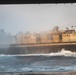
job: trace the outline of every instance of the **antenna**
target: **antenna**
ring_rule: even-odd
[[[76,26],[71,26],[72,29],[76,31]]]

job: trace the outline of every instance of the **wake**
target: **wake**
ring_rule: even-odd
[[[43,53],[39,54],[41,53],[37,54],[22,54],[10,55],[1,54],[0,57],[7,56],[66,56],[70,57],[68,56],[75,57],[76,57],[76,52],[72,52],[68,50],[63,49],[60,51],[55,53],[55,52],[48,53],[46,54],[41,54]]]

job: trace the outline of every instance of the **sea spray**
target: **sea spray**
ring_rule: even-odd
[[[7,54],[9,55],[1,54],[0,57],[3,56],[67,56],[76,57],[76,52],[72,52],[68,50],[62,49],[61,51],[57,52],[53,52],[45,54],[40,53],[42,54],[38,53],[40,54],[21,54],[11,55]]]

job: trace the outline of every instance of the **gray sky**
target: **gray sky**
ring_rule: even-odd
[[[12,5],[0,5],[0,29],[4,29],[6,32],[10,32],[13,36],[14,35],[19,32],[21,31],[25,33],[27,31],[29,31],[33,33],[34,32],[48,31],[52,29],[55,26],[59,26],[61,30],[62,29],[65,29],[67,27],[76,26],[76,4],[39,4],[41,5],[37,4],[26,4],[16,5],[12,4],[14,5],[10,4]]]

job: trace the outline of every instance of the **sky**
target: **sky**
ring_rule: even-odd
[[[54,26],[59,26],[60,29],[66,29],[66,27],[72,28],[70,27],[72,26],[76,26],[76,4],[10,4],[12,5],[8,4],[10,5],[6,4],[8,5],[0,5],[0,29],[4,29],[5,31],[6,32],[11,33],[13,35],[17,34],[17,33],[22,31],[24,33],[27,31],[32,32],[30,33],[39,32],[52,30]]]

